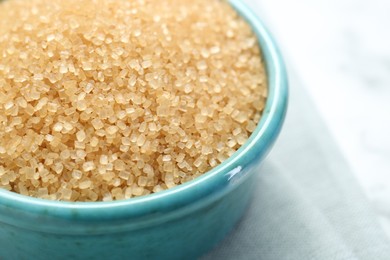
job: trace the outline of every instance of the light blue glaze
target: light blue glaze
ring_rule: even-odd
[[[246,144],[227,161],[195,180],[172,189],[143,197],[114,202],[74,203],[49,201],[23,196],[0,189],[0,259],[166,259],[195,259],[212,248],[233,228],[244,212],[249,202],[254,186],[254,174],[261,174],[258,169],[261,162],[273,144],[278,135],[284,119],[287,105],[287,77],[281,56],[271,36],[254,14],[239,0],[230,0],[230,2],[251,25],[258,37],[266,64],[269,87],[269,95],[264,114],[259,125]]]

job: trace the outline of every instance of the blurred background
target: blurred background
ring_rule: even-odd
[[[382,0],[242,0],[260,14],[277,40],[288,64],[289,72],[297,75],[305,86],[330,130],[371,203],[388,235],[390,236],[390,29],[390,1]]]

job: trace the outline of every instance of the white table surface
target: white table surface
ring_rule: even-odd
[[[390,1],[384,0],[298,0],[294,1],[284,0],[243,0],[262,16],[275,36],[290,66],[292,66],[307,87],[319,110],[375,210],[384,228],[390,237],[390,28]]]

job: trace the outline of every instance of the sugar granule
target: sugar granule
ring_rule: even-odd
[[[45,199],[71,201],[110,201],[145,195],[167,189],[196,178],[230,157],[248,138],[260,120],[267,94],[266,75],[256,38],[250,27],[227,2],[220,0],[33,0],[26,1],[8,0],[0,3],[0,188],[26,195]]]

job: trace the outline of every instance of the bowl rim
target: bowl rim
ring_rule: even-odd
[[[228,159],[221,164],[191,181],[167,190],[145,196],[116,201],[104,202],[75,202],[53,201],[35,198],[0,189],[0,210],[2,206],[23,212],[27,211],[32,214],[42,214],[62,218],[75,218],[83,220],[122,218],[135,218],[151,214],[171,211],[185,206],[210,195],[225,190],[232,182],[233,177],[242,170],[242,166],[259,159],[259,156],[264,156],[277,137],[286,112],[288,91],[287,86],[287,73],[279,50],[272,36],[257,16],[251,11],[249,7],[240,0],[228,0],[237,13],[249,23],[259,42],[265,63],[269,90],[265,109],[258,125],[245,144]]]

